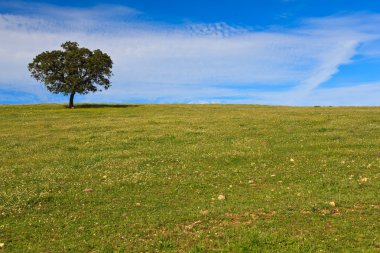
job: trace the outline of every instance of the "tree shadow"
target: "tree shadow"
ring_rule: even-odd
[[[98,104],[94,103],[96,104],[78,104],[74,105],[74,108],[125,108],[136,107],[140,107],[141,105],[122,104]]]

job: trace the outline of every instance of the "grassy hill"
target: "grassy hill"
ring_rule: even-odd
[[[380,249],[380,108],[323,108],[302,108],[238,105],[82,105],[71,111],[60,105],[26,105],[22,106],[0,106],[0,244],[4,242],[2,252],[118,252],[207,252],[211,251],[240,252],[314,252],[363,251],[374,252]]]

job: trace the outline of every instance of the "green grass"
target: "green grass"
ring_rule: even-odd
[[[0,243],[6,244],[0,252],[274,252],[380,252],[380,107],[303,108],[237,105],[140,105],[136,106],[82,105],[73,110],[65,109],[63,105],[27,105],[23,106],[0,106]],[[218,195],[224,195],[226,200],[218,200]]]

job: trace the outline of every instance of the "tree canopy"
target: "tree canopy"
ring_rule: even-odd
[[[108,89],[111,85],[110,78],[112,75],[112,67],[113,63],[110,56],[98,49],[92,51],[83,47],[79,47],[78,43],[69,41],[62,44],[62,50],[45,51],[35,57],[31,63],[29,63],[28,68],[32,76],[38,81],[44,84],[49,91],[56,94],[61,93],[65,95],[70,95],[69,108],[74,108],[73,100],[76,93],[81,94],[86,94],[90,92],[102,91],[102,89]]]

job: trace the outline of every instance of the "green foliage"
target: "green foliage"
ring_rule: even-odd
[[[0,106],[0,243],[4,243],[4,252],[322,252],[378,252],[380,247],[380,198],[380,155],[379,136],[380,132],[379,107],[305,108],[235,105],[80,105],[73,111],[68,111],[61,105]],[[225,200],[217,200],[222,193]]]
[[[50,92],[55,93],[62,93],[65,95],[71,95],[73,100],[74,93],[85,94],[92,92],[101,91],[101,88],[108,89],[111,83],[109,79],[112,75],[112,71],[111,71],[113,63],[109,56],[98,49],[92,51],[86,48],[80,48],[78,43],[69,41],[61,45],[64,51],[60,50],[46,51],[36,56],[31,63],[29,63],[28,68],[32,76],[38,81],[43,83]]]

